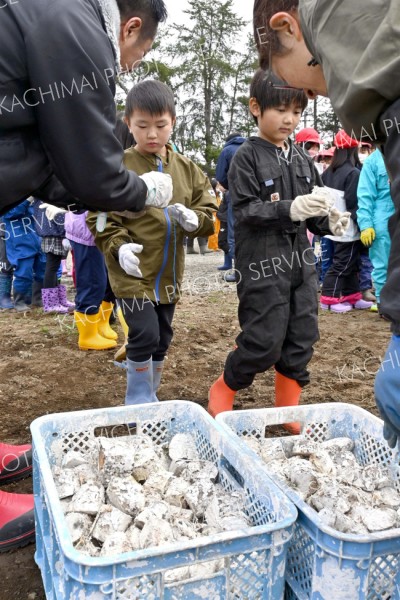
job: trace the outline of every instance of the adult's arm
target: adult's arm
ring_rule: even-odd
[[[35,108],[41,140],[56,177],[71,195],[77,198],[85,207],[95,210],[139,211],[143,209],[147,193],[147,186],[136,174],[127,170],[123,164],[123,149],[113,132],[116,122],[114,68],[115,57],[109,40],[103,28],[99,10],[90,2],[65,2],[55,1],[35,25],[25,40],[32,98],[32,104],[37,103]],[[57,205],[57,193],[53,193],[53,202]]]

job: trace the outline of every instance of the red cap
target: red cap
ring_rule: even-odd
[[[344,130],[340,130],[336,135],[334,139],[334,144],[336,148],[347,149],[359,147],[360,144],[358,140],[349,136]]]
[[[310,142],[322,145],[322,141],[318,133],[315,129],[311,128],[305,128],[300,131],[296,134],[295,140],[297,144]]]
[[[318,153],[318,156],[325,157],[333,157],[335,151],[335,147],[333,145],[331,148],[322,150]]]

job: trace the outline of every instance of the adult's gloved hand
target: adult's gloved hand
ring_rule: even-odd
[[[376,233],[374,228],[370,227],[363,230],[362,229],[360,237],[362,244],[368,248],[372,245],[372,244],[376,237]]]
[[[179,203],[178,203],[168,206],[168,211],[171,218],[175,219],[178,223],[185,231],[190,232],[194,232],[199,226],[199,220],[197,214],[192,210]]]
[[[350,212],[340,212],[336,207],[332,207],[329,213],[329,228],[333,235],[342,237],[349,227],[350,224],[351,214]]]
[[[163,208],[167,207],[173,196],[173,183],[170,175],[159,172],[150,172],[142,175],[140,177],[145,183],[148,189],[148,193],[146,201],[146,206],[153,206],[159,208]]]
[[[120,246],[118,253],[119,259],[119,263],[121,267],[128,275],[133,276],[138,278],[142,278],[142,274],[140,268],[140,261],[136,254],[140,254],[143,250],[143,246],[135,243],[127,243]]]
[[[43,209],[45,210],[45,214],[48,220],[50,221],[54,220],[57,215],[60,214],[65,214],[67,211],[61,208],[52,205],[47,203],[43,203],[39,205],[39,209]]]
[[[375,393],[376,403],[384,423],[383,434],[390,448],[394,448],[400,438],[400,336],[393,336],[375,380]]]
[[[334,203],[334,200],[328,190],[315,186],[311,194],[296,197],[291,205],[290,212],[290,217],[293,222],[304,221],[309,218],[321,216],[327,216]]]
[[[67,252],[69,252],[72,248],[71,244],[69,239],[65,238],[62,241],[62,245],[64,250]]]

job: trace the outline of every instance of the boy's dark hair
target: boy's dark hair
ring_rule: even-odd
[[[136,109],[150,114],[153,116],[161,115],[168,112],[174,119],[176,115],[175,102],[172,90],[165,84],[157,80],[145,80],[135,85],[129,92],[126,100],[125,115],[128,119]]]
[[[272,55],[278,55],[282,53],[282,49],[277,32],[270,28],[269,23],[274,14],[281,11],[290,13],[294,13],[298,10],[299,0],[255,0],[254,4],[253,13],[254,39],[259,53],[260,67],[264,69],[270,69],[269,61],[270,51]]]
[[[346,161],[350,160],[351,164],[356,168],[360,163],[358,153],[358,147],[352,148],[336,148],[333,157],[332,161],[329,168],[334,172],[342,166]]]
[[[262,69],[258,69],[253,78],[250,85],[250,97],[256,99],[261,111],[261,116],[265,110],[283,105],[288,106],[293,103],[304,111],[308,104],[308,99],[306,95],[303,91],[291,89],[285,89],[274,87],[269,84],[284,85],[282,81],[273,74],[267,72]],[[256,124],[259,120],[253,115]]]
[[[141,34],[141,37],[150,38],[154,38],[156,34],[159,23],[166,21],[168,14],[164,0],[117,0],[117,2],[121,17],[121,21],[123,22],[133,17],[137,17],[141,18],[143,22]]]
[[[225,141],[226,143],[237,137],[241,137],[241,133],[237,132],[232,132],[234,133],[229,134],[226,139]]]

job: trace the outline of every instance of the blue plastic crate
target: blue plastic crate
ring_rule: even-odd
[[[304,502],[294,490],[279,480],[263,461],[245,443],[247,438],[270,438],[271,432],[266,436],[269,427],[292,422],[301,422],[302,434],[314,441],[322,441],[338,437],[350,437],[355,443],[354,452],[359,463],[364,466],[373,463],[388,466],[398,491],[400,491],[400,455],[398,450],[391,450],[384,439],[382,421],[363,409],[350,404],[334,403],[328,404],[227,412],[217,416],[217,420],[226,430],[233,440],[241,440],[246,452],[250,453],[258,471],[268,474],[293,502],[298,510],[298,519],[293,537],[289,546],[285,576],[286,582],[285,600],[400,600],[400,528],[367,535],[354,535],[338,532],[322,522],[317,512]]]
[[[154,404],[50,415],[38,419],[31,424],[33,443],[33,467],[37,547],[35,559],[41,569],[47,600],[205,600],[277,600],[284,597],[284,577],[287,549],[298,513],[286,496],[267,477],[254,472],[235,442],[230,441],[220,426],[200,407],[188,402],[174,401]],[[241,490],[245,492],[247,513],[254,526],[197,539],[129,553],[110,558],[89,558],[73,547],[55,487],[51,468],[64,453],[72,449],[85,450],[101,429],[105,435],[107,428],[135,422],[138,434],[147,435],[156,443],[165,443],[177,433],[187,432],[193,435],[201,458],[215,463],[219,471],[219,480],[226,490]],[[223,558],[224,569],[207,579],[166,584],[165,573],[172,569]]]

